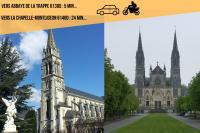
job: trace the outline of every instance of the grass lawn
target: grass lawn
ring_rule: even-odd
[[[111,133],[200,133],[200,131],[189,126],[171,117],[166,114],[151,114],[141,119],[134,123],[121,128]]]

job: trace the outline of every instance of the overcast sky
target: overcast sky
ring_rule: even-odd
[[[138,42],[139,26],[141,31],[143,48],[145,59],[145,68],[146,76],[150,77],[149,76],[149,68],[151,63],[153,69],[156,65],[157,60],[162,69],[165,63],[167,71],[167,76],[170,77],[171,55],[173,44],[175,28],[176,27],[178,47],[180,54],[180,59],[181,75],[182,83],[187,85],[195,74],[200,71],[200,13],[190,13],[192,14],[187,14],[168,16],[152,18],[125,21],[117,22],[105,23],[105,46],[108,50],[108,55],[112,60],[112,62],[117,70],[121,70],[128,78],[130,83],[134,83],[135,75],[135,58]]]

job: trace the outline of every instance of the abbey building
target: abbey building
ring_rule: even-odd
[[[41,133],[72,133],[81,132],[85,133],[90,132],[91,129],[83,126],[90,127],[89,123],[93,122],[103,120],[104,116],[104,103],[103,98],[72,88],[65,86],[62,61],[60,57],[59,49],[56,46],[53,35],[52,30],[49,30],[48,35],[47,47],[43,51],[43,56],[41,68],[42,73],[41,98],[41,107],[39,112],[38,125],[38,131]]]
[[[174,110],[174,107],[176,99],[180,96],[181,96],[181,86],[180,65],[180,59],[179,52],[177,44],[177,40],[176,31],[174,35],[173,49],[171,55],[171,70],[170,77],[166,77],[166,67],[161,68],[158,64],[155,68],[149,67],[150,74],[148,78],[145,74],[145,59],[144,52],[142,46],[142,40],[141,33],[139,33],[138,49],[137,50],[136,55],[135,84],[136,90],[135,92],[138,97],[140,102],[139,106],[142,111],[148,111],[156,109],[161,109],[170,112]]]

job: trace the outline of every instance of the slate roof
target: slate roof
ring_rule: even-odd
[[[104,99],[103,98],[89,93],[78,90],[70,87],[67,87],[66,85],[65,89],[66,91],[77,95],[90,98],[96,100],[103,102],[104,102]]]
[[[161,67],[157,65],[152,72],[152,73],[157,74],[163,74],[165,72],[160,68]]]

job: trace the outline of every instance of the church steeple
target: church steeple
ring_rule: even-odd
[[[142,40],[141,33],[139,32],[138,47],[136,54],[136,69],[135,80],[135,84],[137,88],[142,88],[144,87],[145,79],[145,61],[144,54],[142,46]],[[142,95],[142,91],[140,90],[138,90],[138,96],[141,96]]]
[[[173,48],[171,56],[171,84],[174,89],[180,88],[181,84],[180,71],[180,59],[179,52],[178,48],[177,39],[176,31],[175,30],[174,37]]]
[[[41,65],[42,71],[42,83],[41,96],[42,94],[41,103],[41,114],[40,127],[41,127],[47,126],[50,131],[54,133],[57,132],[58,124],[57,118],[61,119],[59,114],[59,110],[57,110],[56,105],[61,102],[64,101],[64,91],[65,89],[63,71],[62,61],[60,57],[59,50],[60,49],[56,48],[52,30],[48,30],[48,36],[47,45],[43,52],[42,67]],[[42,127],[40,133],[41,132],[44,132]]]
[[[43,58],[45,58],[51,56],[55,56],[59,58],[60,58],[60,55],[59,50],[56,46],[53,33],[52,29],[49,29],[48,32],[48,36],[46,48],[43,49]]]
[[[143,52],[142,43],[141,33],[139,31],[139,35],[138,46],[138,51]]]
[[[139,37],[138,44],[138,48],[136,54],[136,65],[139,66],[144,66],[144,54],[142,46],[142,41],[141,34],[139,31]]]
[[[175,67],[180,67],[180,61],[179,52],[177,44],[177,41],[176,30],[174,34],[174,39],[173,48],[171,56],[171,66],[173,67],[177,66]]]
[[[172,55],[176,53],[179,55],[179,52],[177,44],[177,39],[176,32],[175,30],[174,37],[174,41],[173,46]]]
[[[47,44],[47,48],[56,48],[53,34],[52,29],[49,29],[48,32],[48,37]]]

